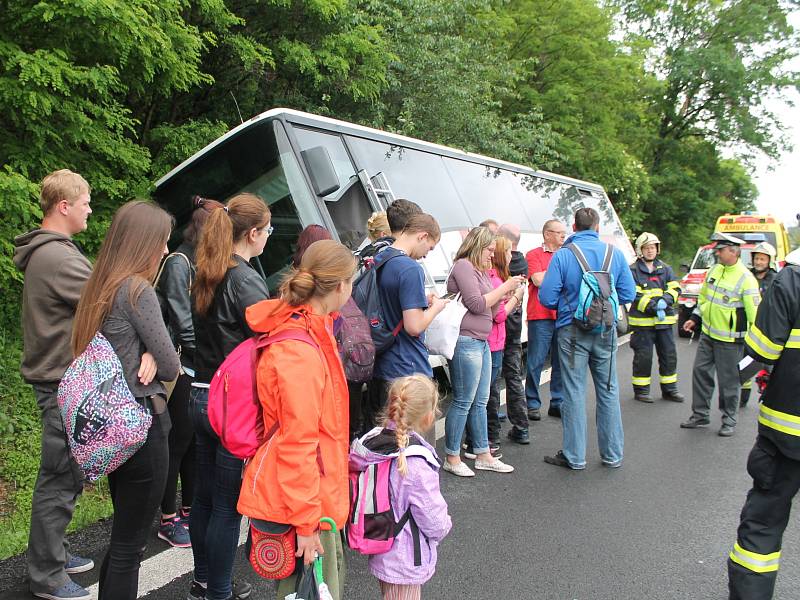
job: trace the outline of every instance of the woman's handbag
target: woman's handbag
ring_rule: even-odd
[[[291,525],[256,519],[251,518],[249,526],[248,553],[249,560],[256,573],[263,578],[278,580],[286,578],[294,572],[296,567],[296,535],[295,528]]]
[[[461,301],[461,294],[457,294],[433,320],[425,332],[425,344],[430,354],[442,355],[451,361],[460,333],[461,323],[468,310]]]

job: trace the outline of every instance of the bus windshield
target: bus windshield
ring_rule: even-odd
[[[303,223],[321,222],[318,213],[313,212],[314,203],[309,199],[297,202],[296,194],[308,194],[304,185],[295,185],[296,178],[303,178],[280,123],[265,121],[224,142],[173,177],[157,191],[157,199],[175,216],[178,223],[183,226],[175,231],[171,246],[177,245],[182,237],[182,230],[188,222],[191,212],[190,199],[194,194],[224,202],[239,192],[251,192],[262,198],[270,208],[273,231],[262,254],[254,266],[262,268],[271,292],[277,292],[282,274],[290,264]]]

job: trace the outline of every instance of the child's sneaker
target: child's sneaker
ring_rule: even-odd
[[[186,548],[191,547],[191,543],[189,534],[186,528],[181,523],[178,516],[161,521],[158,531],[158,537],[174,547]]]

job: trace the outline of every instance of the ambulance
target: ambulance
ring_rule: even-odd
[[[750,251],[758,242],[765,241],[773,245],[777,252],[776,263],[779,270],[785,262],[785,257],[790,250],[788,233],[782,221],[770,215],[760,215],[750,212],[737,214],[726,214],[718,217],[714,231],[732,235],[746,241],[742,248],[741,262],[751,267]],[[696,306],[700,288],[708,271],[716,262],[712,243],[699,247],[690,266],[682,265],[685,274],[680,282],[681,294],[678,300],[680,307],[678,314],[678,332],[681,337],[688,337],[692,334],[683,331],[682,327]]]

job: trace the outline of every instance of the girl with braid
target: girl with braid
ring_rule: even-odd
[[[433,426],[438,412],[438,391],[435,383],[426,376],[418,374],[395,379],[389,390],[389,400],[382,426],[375,428],[353,443],[350,456],[350,470],[364,470],[371,464],[394,458],[389,485],[395,523],[410,511],[410,519],[396,536],[392,548],[385,553],[369,556],[369,569],[378,578],[384,600],[420,600],[421,586],[434,575],[437,558],[437,545],[449,532],[452,524],[445,501],[439,489],[439,463],[435,450],[423,439],[422,434]]]

